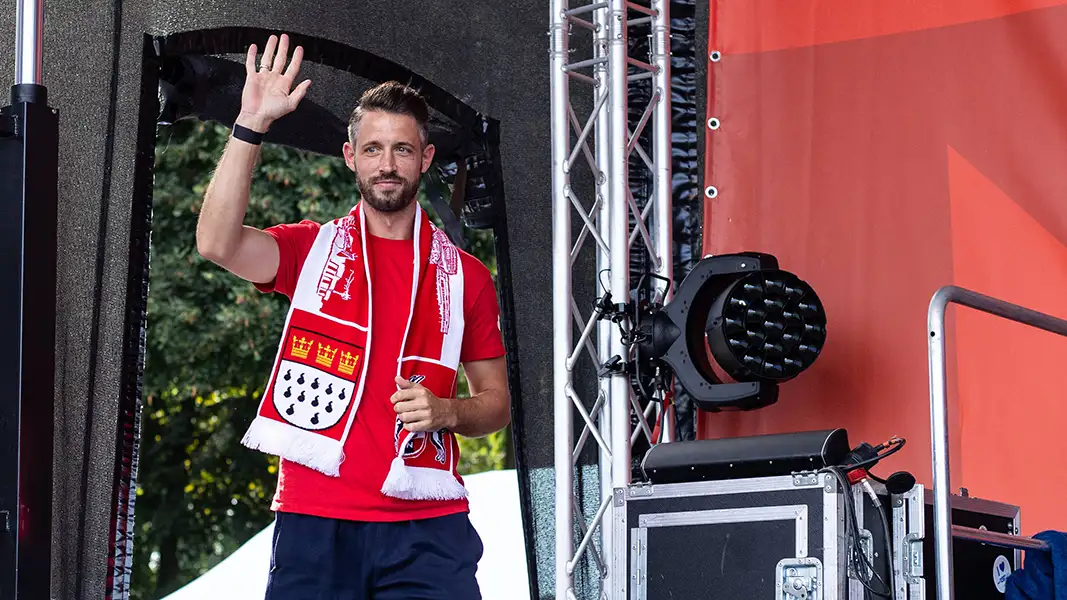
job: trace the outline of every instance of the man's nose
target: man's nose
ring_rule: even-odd
[[[395,171],[396,163],[395,158],[392,153],[386,152],[383,157],[379,165],[380,170],[384,173],[389,173]]]

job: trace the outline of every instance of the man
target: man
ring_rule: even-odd
[[[450,243],[429,221],[416,200],[419,178],[431,165],[435,148],[428,143],[428,107],[415,91],[393,82],[367,90],[353,114],[343,152],[346,164],[355,174],[361,198],[349,214],[325,224],[304,221],[260,230],[244,225],[252,169],[258,158],[260,138],[272,122],[295,109],[310,85],[309,79],[294,87],[304,51],[298,46],[287,63],[289,36],[270,36],[258,65],[256,45],[248,49],[241,112],[206,193],[197,228],[197,246],[201,255],[266,292],[284,293],[292,302],[264,398],[244,440],[245,445],[281,456],[278,486],[272,507],[277,513],[267,599],[479,599],[475,573],[483,548],[467,517],[466,494],[456,468],[459,448],[454,435],[483,436],[507,426],[509,402],[495,288],[485,266]],[[462,363],[473,395],[456,399],[456,372]]]

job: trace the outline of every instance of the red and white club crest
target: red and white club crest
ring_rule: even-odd
[[[435,227],[433,231],[429,262],[437,267],[436,282],[438,303],[441,325],[441,333],[448,334],[451,316],[450,311],[450,276],[457,274],[459,265],[460,257],[458,249],[452,244],[445,232]]]
[[[358,378],[362,353],[361,349],[311,331],[293,327],[287,332],[286,348],[277,370],[271,393],[273,404],[281,418],[294,426],[307,430],[325,430],[337,424],[345,413],[352,400],[355,390],[355,382]]]

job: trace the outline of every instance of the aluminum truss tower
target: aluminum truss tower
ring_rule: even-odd
[[[631,445],[643,434],[654,444],[650,415],[667,414],[659,439],[670,440],[674,420],[661,403],[650,403],[643,409],[636,400],[629,375],[618,371],[597,375],[612,358],[630,361],[630,352],[618,324],[599,318],[591,302],[584,311],[574,296],[575,288],[594,289],[597,300],[610,293],[612,304],[631,302],[630,254],[647,248],[655,274],[672,281],[671,141],[669,0],[649,0],[649,4],[623,0],[607,0],[572,6],[569,0],[550,0],[553,257],[553,385],[555,428],[555,599],[623,597],[611,589],[612,548],[610,528],[613,490],[631,483]],[[593,509],[579,502],[575,467],[584,448],[591,441],[598,458],[599,496]],[[628,187],[631,157],[636,155],[635,164],[650,170],[654,182],[652,196],[641,208]],[[652,79],[651,99],[631,129],[628,102],[631,82]],[[630,56],[629,37],[636,26],[651,33],[646,56]],[[577,591],[574,574],[581,564],[591,565],[599,584]],[[581,254],[596,252],[596,273],[576,276],[575,264]],[[574,369],[584,353],[591,359],[595,369]],[[641,147],[642,134],[651,129],[652,148]],[[635,415],[638,426],[631,433],[631,418]],[[666,302],[667,285],[658,300]],[[575,441],[576,425],[584,427]]]

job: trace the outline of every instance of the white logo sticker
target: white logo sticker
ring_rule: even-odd
[[[995,560],[993,568],[993,576],[994,582],[998,591],[1003,594],[1005,593],[1007,580],[1011,573],[1011,568],[1009,560],[1004,555],[998,555]]]

